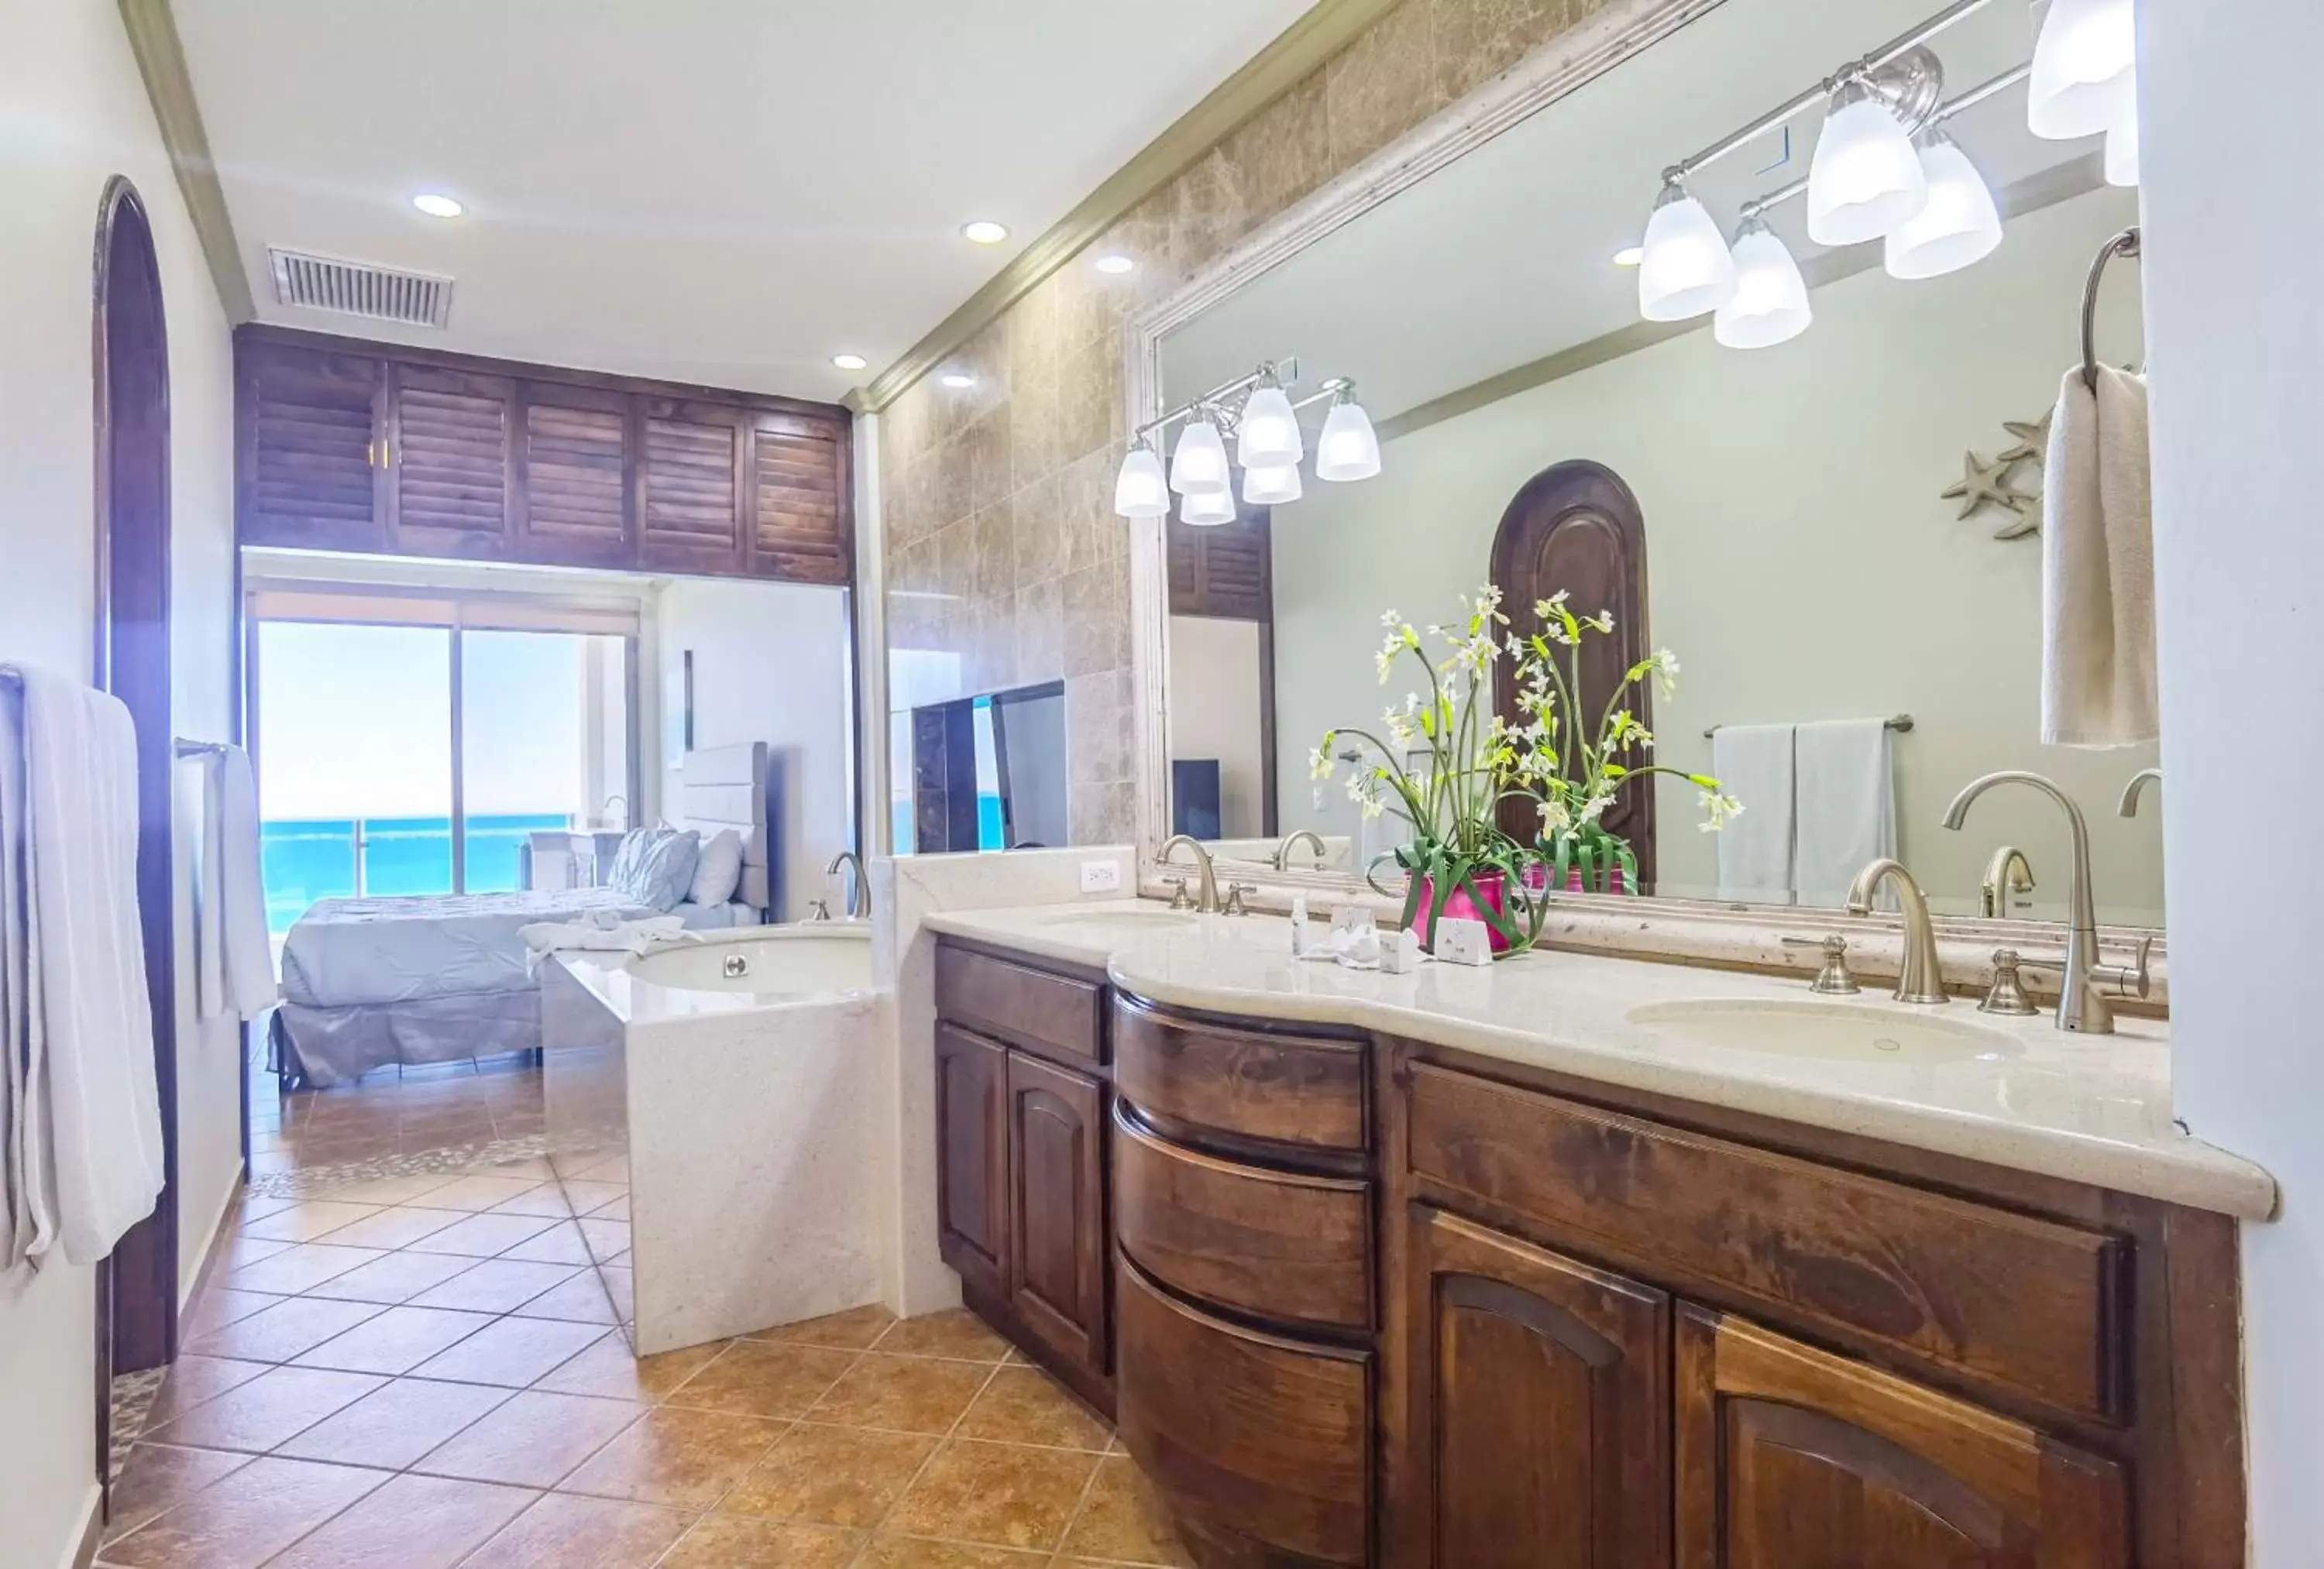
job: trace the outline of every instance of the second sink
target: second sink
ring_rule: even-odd
[[[1628,1012],[1628,1022],[1688,1043],[1799,1059],[1874,1063],[1932,1064],[1976,1060],[1999,1060],[2022,1054],[2023,1047],[2007,1034],[1976,1024],[1865,1005],[1736,998],[1675,1001],[1643,1005]]]

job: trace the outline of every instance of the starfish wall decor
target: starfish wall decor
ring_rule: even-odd
[[[2016,440],[1988,463],[1972,450],[1964,454],[1963,478],[1941,492],[1941,499],[1962,501],[1958,517],[1966,519],[1984,506],[1997,506],[2012,515],[1992,531],[1994,538],[2006,540],[2021,537],[2038,532],[2041,518],[2040,474],[2045,463],[2052,415],[2047,411],[2036,421],[2005,421],[2002,427]],[[2011,474],[2027,462],[2034,465],[2035,487],[2032,491],[2019,491],[2009,483]]]

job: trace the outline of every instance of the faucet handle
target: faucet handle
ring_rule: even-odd
[[[1821,995],[1842,996],[1858,994],[1861,988],[1848,964],[1846,957],[1847,939],[1832,933],[1820,940],[1786,936],[1780,940],[1786,947],[1821,947],[1822,953],[1823,966],[1811,986],[1812,992]]]
[[[810,901],[808,921],[819,922],[827,922],[833,920],[826,899],[817,898]]]
[[[2004,948],[1996,950],[1992,957],[1994,977],[1987,994],[1979,1005],[1979,1011],[2006,1016],[2032,1016],[2040,1011],[2024,990],[2020,976],[2020,956],[2015,949]]]
[[[1187,893],[1187,880],[1184,876],[1167,879],[1167,885],[1174,890],[1169,908],[1174,911],[1185,911],[1194,908],[1194,903]]]
[[[1257,885],[1237,882],[1230,882],[1221,913],[1230,916],[1246,915],[1250,913],[1245,901],[1247,895],[1253,895],[1259,891]]]
[[[2134,966],[2099,965],[2091,967],[2090,977],[2094,983],[2112,989],[2117,996],[2144,998],[2148,996],[2151,984],[2150,956],[2153,940],[2151,935],[2140,938]]]

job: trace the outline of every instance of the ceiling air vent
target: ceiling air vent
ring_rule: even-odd
[[[449,278],[398,270],[269,246],[269,253],[277,298],[281,303],[383,321],[440,328],[447,326],[453,280]]]

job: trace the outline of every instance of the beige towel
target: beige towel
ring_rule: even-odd
[[[2053,420],[2044,484],[2043,633],[2041,739],[2047,744],[2109,748],[2153,739],[2159,735],[2146,384],[2139,375],[2101,366],[2094,396],[2078,367],[2064,377]]]

